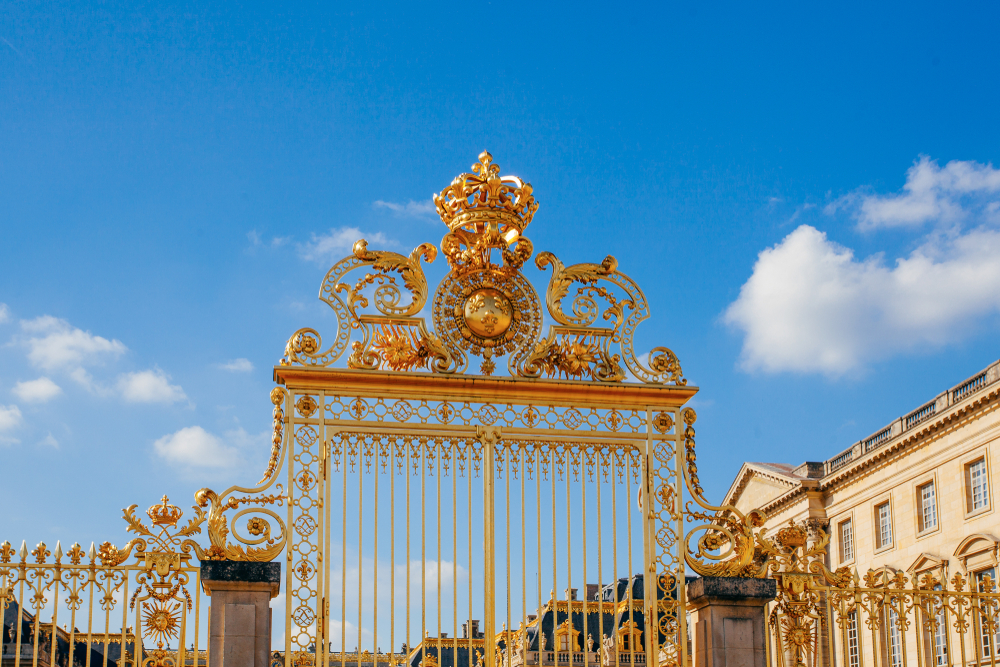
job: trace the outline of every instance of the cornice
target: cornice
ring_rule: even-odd
[[[975,394],[932,419],[898,436],[894,440],[819,480],[803,480],[793,489],[759,508],[769,515],[783,509],[812,487],[827,493],[877,471],[899,456],[915,448],[929,444],[999,408],[1000,404],[1000,383]]]
[[[698,392],[698,387],[636,383],[604,383],[583,381],[497,377],[456,374],[451,375],[424,373],[391,372],[328,368],[306,368],[299,366],[274,366],[274,381],[293,390],[323,391],[351,396],[376,396],[476,402],[502,404],[572,405],[576,407],[633,408],[673,408],[682,406]]]

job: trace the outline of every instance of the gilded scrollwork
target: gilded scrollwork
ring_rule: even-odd
[[[420,261],[433,262],[438,249],[425,242],[406,256],[394,252],[369,249],[365,240],[356,241],[351,255],[333,265],[323,281],[319,297],[336,311],[338,322],[337,336],[327,348],[317,331],[305,327],[293,333],[286,346],[282,365],[330,366],[347,352],[346,365],[353,370],[406,372],[465,373],[472,357],[480,357],[479,373],[494,375],[498,358],[505,356],[510,375],[533,378],[544,377],[601,382],[623,382],[631,376],[645,383],[686,385],[677,356],[667,347],[656,347],[647,355],[637,356],[633,346],[636,326],[650,316],[646,298],[633,280],[618,270],[617,260],[609,255],[601,263],[566,266],[549,251],[535,258],[538,269],[553,268],[546,296],[546,306],[555,323],[546,339],[541,336],[542,318],[538,295],[520,271],[535,251],[523,233],[539,208],[531,185],[514,176],[503,176],[489,152],[483,152],[469,173],[461,174],[434,199],[437,210],[448,231],[439,245],[450,270],[437,287],[432,304],[433,332],[420,315],[428,301],[429,287]],[[364,266],[373,269],[352,283],[345,280],[347,274]],[[573,298],[567,312],[562,301]],[[362,312],[372,304],[376,313]],[[404,304],[403,290],[412,295]]]
[[[686,503],[684,514],[688,522],[700,520],[705,522],[685,530],[684,557],[689,567],[703,576],[735,576],[759,578],[765,576],[761,554],[757,549],[755,529],[762,528],[766,517],[759,509],[745,514],[732,505],[715,506],[707,502],[698,478],[694,426],[698,416],[692,408],[684,408],[680,413],[684,423],[683,434],[684,457],[685,463],[684,480],[692,499]],[[694,549],[691,544],[692,538],[700,534]]]

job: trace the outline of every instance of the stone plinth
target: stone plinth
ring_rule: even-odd
[[[694,667],[766,667],[767,659],[765,648],[765,605],[776,597],[776,582],[771,579],[704,577],[692,581],[687,587],[687,598],[691,615]]]
[[[271,617],[270,600],[279,594],[281,569],[278,562],[262,563],[238,561],[206,561],[201,564],[201,580],[204,591],[211,599],[209,615],[209,660],[212,667],[268,667],[271,641]]]

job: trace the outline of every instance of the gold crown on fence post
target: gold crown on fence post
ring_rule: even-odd
[[[150,518],[153,524],[159,526],[175,526],[183,514],[182,510],[178,507],[168,503],[168,497],[164,494],[161,504],[152,506],[147,510],[147,514]]]

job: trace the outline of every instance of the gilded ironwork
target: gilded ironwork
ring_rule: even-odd
[[[434,262],[438,248],[425,242],[406,256],[395,252],[370,250],[366,241],[357,240],[352,255],[336,263],[323,280],[319,296],[338,314],[336,338],[326,349],[318,332],[306,327],[295,332],[288,341],[281,364],[328,368],[350,349],[346,365],[355,370],[420,371],[447,374],[467,372],[471,356],[480,358],[479,373],[489,376],[497,372],[497,360],[504,357],[510,375],[517,377],[544,377],[619,383],[632,377],[649,384],[686,384],[677,356],[667,347],[656,347],[643,359],[634,352],[635,328],[650,315],[645,295],[634,281],[617,269],[617,261],[609,255],[599,264],[578,264],[567,267],[549,251],[535,258],[538,269],[553,268],[545,299],[549,314],[556,322],[543,339],[540,298],[521,269],[533,253],[533,245],[523,234],[538,208],[531,185],[514,176],[502,176],[490,153],[484,151],[470,173],[461,174],[434,199],[440,217],[449,230],[439,245],[451,269],[435,289],[431,310],[434,329],[430,330],[421,314],[430,292],[421,262]],[[352,283],[346,279],[347,274],[363,267],[371,270]],[[572,297],[571,313],[564,312],[562,300],[569,297],[573,284],[579,285]]]

